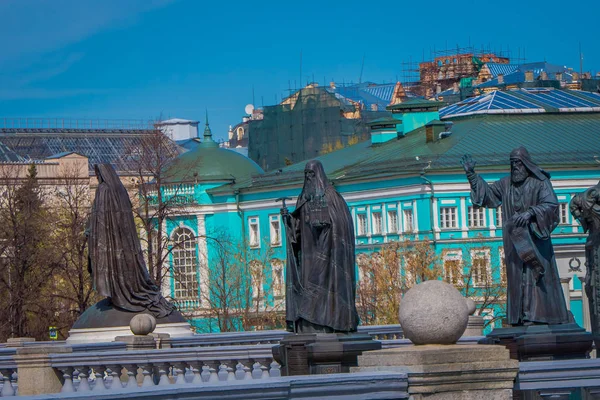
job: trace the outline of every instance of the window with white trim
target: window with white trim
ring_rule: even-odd
[[[500,269],[500,273],[501,285],[505,287],[507,284],[507,279],[506,266],[504,249],[501,247],[499,249]]]
[[[389,210],[388,213],[388,230],[387,228],[388,233],[397,233],[398,231],[398,215],[397,210]]]
[[[251,217],[248,219],[249,231],[249,246],[255,248],[260,246],[260,241],[259,218],[257,217]]]
[[[382,216],[381,212],[373,212],[372,215],[373,222],[372,233],[375,234],[381,234],[383,230],[382,221]]]
[[[500,206],[496,208],[495,213],[496,211],[495,220],[495,225],[497,228],[502,227],[502,206]]]
[[[457,286],[461,286],[463,283],[463,274],[462,251],[449,251],[444,253],[443,258],[444,277],[445,281],[453,285]]]
[[[188,299],[192,298],[197,299],[199,295],[198,290],[198,265],[196,249],[196,240],[192,231],[188,228],[180,227],[175,229],[172,235],[173,246],[172,253],[174,285],[174,297],[177,299]]]
[[[468,226],[471,228],[479,228],[485,226],[485,208],[476,206],[468,206]]]
[[[560,222],[559,223],[564,225],[569,223],[569,204],[567,203],[559,203],[560,218]]]
[[[271,260],[272,271],[273,295],[277,298],[281,298],[284,294],[284,266],[283,261],[278,259]]]
[[[403,209],[404,225],[404,231],[408,233],[413,232],[414,228],[413,210],[411,209],[405,209],[404,211]]]
[[[357,224],[358,234],[359,236],[363,236],[367,234],[367,221],[366,214],[357,214]]]
[[[282,242],[281,235],[281,228],[280,215],[279,214],[275,215],[269,215],[270,225],[270,241],[271,245],[276,246],[280,246]]]
[[[259,261],[253,260],[249,262],[251,278],[252,290],[252,297],[256,299],[258,297],[264,297],[263,289],[262,285],[263,283],[264,271],[264,267]]]
[[[457,207],[440,207],[440,228],[457,228]]]
[[[491,284],[491,276],[490,253],[489,249],[478,249],[476,250],[471,250],[471,275],[474,288],[475,287],[484,287],[489,284]]]

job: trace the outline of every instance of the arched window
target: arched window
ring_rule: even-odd
[[[240,141],[243,139],[244,135],[244,128],[242,127],[238,127],[237,130],[237,140]]]
[[[173,245],[172,257],[173,261],[174,291],[174,296],[176,299],[187,298],[198,298],[198,263],[196,251],[196,241],[193,232],[189,229],[180,227],[175,230],[172,235]]]
[[[279,298],[283,296],[285,287],[284,276],[284,265],[282,260],[276,259],[271,260],[272,271],[273,293],[274,297]]]

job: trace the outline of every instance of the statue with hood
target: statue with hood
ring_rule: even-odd
[[[132,206],[127,192],[111,164],[98,164],[94,166],[98,183],[88,228],[89,264],[88,268],[92,274],[94,289],[100,294],[110,299],[113,307],[132,312],[141,312],[146,310],[158,319],[165,317],[172,313],[175,308],[161,294],[159,289],[150,277],[145,263],[132,212]]]
[[[297,200],[295,210],[289,213],[285,205],[281,210],[286,232],[287,243],[286,288],[286,318],[288,330],[299,333],[323,332],[328,333],[340,332],[344,333],[355,332],[358,324],[358,316],[355,304],[356,278],[355,273],[355,242],[353,222],[349,209],[345,201],[327,179],[321,162],[313,160],[306,164],[304,172],[304,186]]]
[[[502,205],[503,237],[507,283],[507,322],[513,326],[539,324],[564,324],[572,322],[572,318],[568,313],[561,285],[550,235],[559,223],[559,204],[551,183],[549,174],[534,163],[525,147],[520,147],[513,150],[510,155],[511,174],[497,181],[489,184],[474,171],[475,163],[470,155],[465,155],[461,160],[471,187],[471,199],[473,204],[480,207],[497,208]]]

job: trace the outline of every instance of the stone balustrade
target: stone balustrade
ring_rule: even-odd
[[[400,373],[376,372],[370,373],[320,375],[271,378],[267,385],[264,381],[251,379],[239,381],[189,383],[184,385],[156,386],[147,386],[138,388],[137,392],[132,392],[126,387],[115,390],[106,390],[102,392],[91,391],[37,396],[33,397],[20,397],[24,400],[56,400],[60,399],[83,400],[114,400],[126,397],[131,400],[155,400],[178,399],[197,400],[210,398],[215,399],[238,399],[253,400],[276,399],[286,400],[315,399],[342,399],[349,400],[378,399],[397,400],[408,399],[407,382],[407,374]]]
[[[97,392],[127,388],[133,390],[143,387],[211,383],[271,378],[280,376],[279,366],[273,359],[270,345],[236,346],[201,348],[190,349],[186,348],[151,350],[118,351],[107,353],[73,353],[51,354],[50,359],[52,367],[60,372],[63,378],[63,384],[61,392],[65,393],[93,391]]]

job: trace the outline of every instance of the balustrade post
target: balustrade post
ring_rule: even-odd
[[[104,366],[95,366],[93,370],[94,370],[95,380],[95,385],[93,389],[92,389],[94,392],[105,391],[107,390],[105,385],[104,378],[104,372],[106,371],[106,367]]]
[[[79,381],[80,379],[79,385],[77,388],[77,392],[86,392],[91,391],[91,389],[89,383],[89,378],[88,380],[90,369],[86,366],[76,367],[77,372],[78,370],[78,375]]]
[[[170,382],[168,376],[170,365],[169,363],[159,363],[157,366],[159,376],[158,385],[159,386],[166,386],[170,385]]]
[[[152,376],[152,365],[150,364],[144,364],[139,366],[142,370],[143,379],[141,387],[150,387],[155,386],[151,374]]]
[[[176,377],[175,384],[186,384],[185,375],[186,368],[188,365],[188,363],[182,362],[178,363],[175,363],[174,368],[175,373],[176,371]]]
[[[0,396],[5,397],[15,396],[16,391],[15,390],[11,382],[11,380],[13,373],[13,369],[2,369],[0,372],[2,374],[3,382],[3,387],[1,393],[0,391]]]
[[[71,353],[73,348],[65,346],[42,346],[38,347],[29,347],[17,348],[17,353],[15,356],[19,377],[19,395],[33,395],[55,393],[61,392],[63,385],[61,372],[52,367],[50,360],[50,353]]]
[[[70,367],[67,367],[63,368],[57,368],[61,371],[63,378],[64,383],[61,389],[61,393],[71,393],[75,392],[75,389],[73,383],[73,376],[74,368]]]
[[[193,374],[192,384],[199,384],[203,383],[203,380],[201,375],[201,371],[203,366],[201,362],[192,362],[191,365],[191,370]]]
[[[121,371],[122,369],[120,365],[109,365],[108,367],[107,365],[108,372],[108,376],[109,374],[111,378],[109,381],[107,378],[107,383],[108,389],[112,390],[124,388],[121,382]]]
[[[125,388],[130,390],[134,390],[138,388],[137,377],[136,379],[137,371],[137,365],[135,364],[127,364],[129,365],[125,365],[127,372],[128,379],[126,385],[124,386]]]

